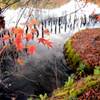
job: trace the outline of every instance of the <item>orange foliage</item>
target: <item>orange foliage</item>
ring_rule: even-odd
[[[27,35],[23,38],[25,39],[26,37],[28,43],[31,38],[32,40],[32,34],[25,34]]]
[[[29,48],[27,52],[27,55],[30,51],[31,52],[31,56],[32,56],[34,51],[36,51],[37,53],[36,46],[35,45],[31,46],[30,44],[27,48]]]
[[[26,48],[21,44],[20,44],[16,46],[18,52],[19,49],[23,54],[23,48]]]
[[[0,55],[6,47],[7,46],[3,46],[3,48],[0,52]]]
[[[11,41],[13,42],[12,45],[15,45],[15,47],[18,53],[19,49],[23,54],[23,48],[28,48],[28,50],[26,54],[31,53],[31,57],[32,56],[34,51],[37,52],[36,46],[34,44],[33,46],[29,45],[28,47],[24,47],[22,43],[24,42],[21,40],[26,39],[27,39],[27,43],[28,42],[31,40],[29,39],[33,40],[32,37],[34,35],[36,35],[37,30],[36,29],[32,29],[32,25],[35,25],[33,24],[38,25],[39,23],[40,22],[33,20],[35,19],[31,19],[30,23],[25,23],[24,25],[28,27],[30,27],[30,31],[31,31],[29,35],[29,33],[25,33],[24,30],[25,29],[23,29],[19,27],[20,28],[15,27],[15,29],[13,26],[10,32],[11,36],[7,35],[4,35],[4,37],[0,38],[2,41],[3,42],[9,40],[10,39],[15,41]],[[36,39],[38,40],[38,44],[39,43],[41,42],[45,47],[45,43],[47,46],[49,50],[49,47],[53,48],[54,47],[50,44],[54,44],[48,40],[44,39],[44,37]],[[17,61],[18,63],[19,61],[19,65],[20,63],[23,67],[24,66],[24,62],[23,64],[22,59],[18,58]],[[6,46],[3,46],[2,50],[0,51],[0,55],[6,47],[9,47],[5,45]],[[44,33],[48,35],[49,35],[49,31],[48,30],[44,30]],[[30,15],[32,13],[29,13],[29,17]],[[9,45],[10,47],[11,45],[11,44]]]
[[[15,45],[16,43],[19,47],[20,43],[22,43],[22,38],[20,37],[16,37],[14,43]]]
[[[4,37],[0,39],[2,39],[2,42],[6,41],[10,38],[9,35],[4,35]]]
[[[87,0],[87,2],[87,3],[92,2],[100,3],[100,0]],[[85,2],[86,0],[78,0],[81,1]]]
[[[94,0],[95,2],[100,3],[100,0]]]
[[[20,64],[23,66],[24,66],[24,62],[23,64],[22,59],[18,58],[17,60],[19,63]]]
[[[91,15],[94,15],[95,13],[95,8],[94,10]]]
[[[98,16],[97,20],[100,22],[100,16]]]
[[[53,43],[49,41],[49,39],[45,41],[45,43],[47,46],[49,50],[49,47],[53,48],[54,47],[50,44],[54,44]]]
[[[45,45],[45,41],[46,41],[43,36],[42,38],[38,38],[38,43],[41,43],[39,42],[43,43],[44,47]]]
[[[46,29],[45,28],[44,32],[46,35],[50,35],[49,31]]]
[[[37,29],[32,29],[31,32],[32,33],[36,35],[36,32],[35,34],[36,30]]]
[[[17,36],[18,35],[23,37],[24,33],[24,30],[19,27],[18,30]]]

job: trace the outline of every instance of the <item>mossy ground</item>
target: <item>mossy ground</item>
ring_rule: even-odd
[[[78,75],[82,76],[90,74],[94,73],[93,72],[94,66],[100,66],[100,28],[96,28],[94,29],[89,29],[83,30],[78,32],[68,40],[64,46],[64,54],[67,64],[75,70]]]
[[[86,90],[87,92],[90,88],[96,86],[94,85],[99,85],[100,88],[100,78],[94,79],[93,79],[90,81],[86,83],[86,78],[87,77],[83,78],[77,82],[73,83],[76,85],[74,87],[66,88],[68,87],[63,87],[59,89],[58,88],[55,92],[54,90],[52,97],[47,99],[48,100],[75,100],[76,97],[76,100],[79,99],[80,95],[81,97],[83,93],[84,94]],[[72,97],[74,99],[71,99]],[[70,99],[68,99],[69,97]]]

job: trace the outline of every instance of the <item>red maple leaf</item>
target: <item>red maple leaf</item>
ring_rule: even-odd
[[[22,43],[22,38],[20,37],[16,37],[14,43],[15,44],[20,45],[18,44]]]
[[[26,34],[26,37],[25,35],[24,39],[27,38],[27,41],[28,43],[31,38],[32,40],[32,34]]]
[[[12,30],[10,32],[14,33],[11,35],[11,37],[16,36],[14,35],[18,33],[18,29],[13,27],[12,26]]]
[[[22,36],[23,38],[24,30],[19,27],[18,30],[18,35]]]
[[[39,38],[36,40],[39,40],[38,43],[42,42],[45,47],[45,43],[46,39],[45,41],[44,37]]]
[[[6,45],[2,47],[4,48],[0,51],[0,55],[6,47],[6,46]]]
[[[10,33],[14,32],[14,28],[13,26],[10,32]]]
[[[28,26],[31,28],[33,24],[34,23],[30,23]]]
[[[100,23],[100,14],[98,17],[97,15],[97,19]]]
[[[37,29],[32,29],[31,32],[32,33],[36,35],[36,32],[35,34],[36,30]]]
[[[53,43],[49,41],[49,39],[45,41],[46,46],[47,45],[49,51],[49,47],[53,48],[54,49],[52,45],[50,44],[54,44]]]
[[[37,53],[36,46],[35,45],[31,46],[30,44],[27,48],[29,48],[27,52],[27,55],[30,51],[32,57],[34,51],[36,51]]]
[[[4,35],[4,37],[0,39],[2,39],[2,42],[6,41],[10,38],[9,35]]]
[[[94,10],[91,15],[94,15],[95,12],[95,8]]]
[[[20,44],[16,46],[18,52],[19,49],[23,54],[23,48],[26,48],[22,45],[24,44]]]
[[[46,29],[45,28],[44,32],[46,35],[50,35],[50,32]]]

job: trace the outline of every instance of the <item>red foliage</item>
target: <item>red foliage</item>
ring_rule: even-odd
[[[2,42],[6,41],[10,38],[9,35],[4,35],[4,37],[0,39],[2,39]]]
[[[21,44],[20,44],[16,46],[18,52],[19,49],[23,54],[23,48],[26,48]]]
[[[37,53],[36,46],[35,45],[31,46],[30,44],[27,48],[29,48],[27,52],[27,53],[31,52],[31,56],[32,56],[34,51],[36,51]]]
[[[24,47],[23,44],[22,45],[24,39],[26,39],[28,43],[30,40],[30,39],[33,40],[33,37],[32,36],[36,35],[37,30],[36,29],[32,29],[32,26],[35,25],[39,25],[39,22],[33,19],[32,20],[31,18],[30,23],[25,23],[25,26],[32,32],[29,33],[24,31],[24,29],[23,29],[19,27],[20,28],[14,27],[12,27],[12,28],[9,35],[4,35],[4,37],[0,38],[2,41],[3,42],[7,41],[7,40],[11,41],[9,43],[11,44],[5,44],[5,45],[1,51],[0,50],[0,55],[2,53],[5,48],[11,46],[11,45],[15,45],[15,47],[18,53],[19,49],[23,54],[23,48],[29,48],[27,52],[27,55],[30,51],[32,57],[34,51],[36,51],[37,53],[36,46],[35,45],[31,46],[29,45],[28,47]],[[48,40],[44,39],[44,37],[37,39],[39,44],[41,41],[45,47],[46,44],[49,50],[49,47],[53,48],[54,47],[50,44],[54,44]],[[5,24],[4,17],[0,16],[0,29],[3,28],[5,28]],[[17,61],[22,65],[24,65],[24,63],[22,63],[22,59],[18,58]],[[49,32],[46,30],[44,30],[44,33],[47,35],[49,35]],[[0,9],[0,15],[1,13],[1,7]],[[29,17],[31,14],[30,12],[30,14]],[[6,46],[7,45],[9,46]]]
[[[27,35],[23,38],[25,39],[26,37],[28,43],[31,38],[32,40],[32,34],[25,34]]]
[[[44,32],[46,35],[50,35],[50,34],[49,30],[45,29]]]
[[[3,48],[0,52],[0,55],[6,47],[7,46],[3,46]]]
[[[77,54],[81,57],[83,61],[89,63],[89,66],[90,64],[91,68],[94,68],[95,65],[100,66],[100,29],[87,29],[82,31],[81,31],[77,34],[75,34],[74,38],[72,40],[72,47],[76,50]],[[95,39],[93,42],[93,38],[95,38]]]
[[[97,19],[100,23],[100,16],[98,16]]]
[[[100,100],[100,82],[99,85],[94,86],[96,87],[92,87],[86,91],[85,90],[85,94],[84,92],[78,99],[79,100]]]
[[[20,45],[21,42],[22,44],[22,38],[20,37],[16,37],[14,43],[15,44]]]
[[[94,10],[91,15],[94,15],[95,13],[95,8]]]
[[[47,46],[49,50],[49,47],[53,48],[54,47],[50,44],[54,44],[53,43],[49,41],[49,39],[45,41],[45,43]]]
[[[42,38],[38,38],[38,43],[42,42],[43,44],[44,45],[45,45],[45,41],[46,41],[43,36]]]

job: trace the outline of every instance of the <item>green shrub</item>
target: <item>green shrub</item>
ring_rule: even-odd
[[[76,55],[74,55],[72,59],[72,63],[75,70],[79,65],[79,64],[81,61],[80,55],[79,57],[76,53]]]
[[[47,94],[45,92],[44,96],[41,94],[39,95],[41,100],[45,100],[47,98]]]
[[[98,76],[100,73],[100,67],[99,66],[95,66],[94,73],[94,75]]]
[[[31,97],[29,98],[27,99],[29,100],[33,100],[33,98]]]
[[[81,76],[85,76],[91,73],[91,70],[88,64],[84,62],[83,62],[81,63],[80,63],[79,67],[77,69],[77,75]]]
[[[65,57],[69,57],[68,56],[72,49],[72,48],[71,44],[65,52]]]
[[[68,59],[72,59],[73,57],[76,53],[77,52],[73,49],[71,49],[70,53],[68,55]]]
[[[71,65],[69,66],[72,67],[75,71],[77,67],[78,67],[81,60],[81,58],[77,55],[75,50],[73,49],[71,45],[72,39],[74,36],[73,36],[66,42],[65,47],[66,50],[64,55],[66,60],[67,64]]]
[[[76,97],[81,94],[83,93],[86,88],[79,88],[75,90],[69,95],[72,97]]]
[[[68,81],[66,82],[65,83],[64,87],[69,88],[73,86],[75,86],[73,78],[69,77],[68,76]]]
[[[98,80],[94,81],[91,81],[85,84],[86,87],[88,88],[92,87],[98,83]]]
[[[93,77],[91,76],[87,76],[86,81],[85,79],[85,83],[87,83],[93,79]]]
[[[67,48],[71,45],[72,39],[71,37],[66,43],[65,49],[66,48]]]

